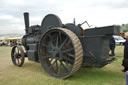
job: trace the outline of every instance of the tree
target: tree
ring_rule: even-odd
[[[128,32],[128,24],[122,24],[121,28],[121,32]]]

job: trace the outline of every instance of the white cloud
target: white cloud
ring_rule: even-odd
[[[23,5],[24,4],[24,0],[4,0],[4,4],[5,3],[9,5]]]
[[[20,22],[20,19],[16,17],[9,15],[0,15],[0,21],[3,20],[5,20],[15,22]]]
[[[9,19],[13,19],[14,17],[10,15],[0,15],[0,21],[2,19],[6,19],[4,20]]]
[[[8,32],[12,32],[7,30],[19,30],[24,29],[24,23],[23,12],[26,11],[30,12],[30,22],[33,26],[33,24],[38,24],[40,25],[42,20],[45,15],[50,13],[58,15],[61,19],[63,23],[69,23],[73,22],[73,18],[77,18],[76,19],[77,24],[82,22],[86,20],[92,25],[97,26],[103,26],[107,25],[120,24],[127,23],[128,21],[128,11],[127,13],[128,8],[128,4],[127,0],[1,0],[0,5],[0,32],[1,34],[1,30],[5,29],[7,33]],[[23,32],[25,31],[23,30],[22,30]]]

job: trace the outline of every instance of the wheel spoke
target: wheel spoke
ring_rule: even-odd
[[[53,58],[54,59],[56,55],[56,53],[52,51],[50,52],[52,53],[50,62],[52,62]]]
[[[62,73],[61,72],[61,64],[60,62],[57,73],[58,74]]]
[[[53,67],[57,60],[56,60],[50,65],[49,69],[50,71],[52,67]]]
[[[67,59],[66,60],[65,65],[66,63],[67,67],[69,67],[69,63]]]
[[[17,54],[15,52],[13,55],[15,59]]]
[[[14,50],[13,57],[13,59],[16,63],[16,57],[17,53],[16,52],[16,47]]]
[[[20,64],[19,59],[20,58],[17,58],[18,64]]]
[[[59,30],[59,43],[61,44],[62,41],[61,36],[61,32]]]
[[[69,38],[68,40],[69,41],[65,44],[68,45],[72,42],[71,41]]]
[[[56,74],[58,71],[58,61],[56,61]]]
[[[15,56],[17,52],[16,53],[16,49],[15,47],[14,54]]]
[[[58,42],[59,44],[58,40],[59,42],[58,37],[57,35],[56,38],[56,47],[58,47]]]
[[[52,62],[54,58],[52,57],[50,61],[49,59],[50,63]]]
[[[73,51],[74,49],[75,48],[72,48],[68,49],[61,51],[64,53],[67,52],[65,53]]]
[[[18,58],[21,60],[19,61],[22,61],[22,57]]]
[[[73,59],[71,59],[67,57],[63,57],[63,58],[72,63],[73,63]]]
[[[52,40],[49,44],[53,49],[54,47]]]
[[[18,48],[16,46],[15,51],[17,54],[18,52]]]
[[[17,47],[18,51],[18,55],[19,53],[19,49]]]
[[[60,47],[60,49],[63,48],[63,47],[66,43],[68,39],[67,37],[63,42]]]
[[[74,58],[76,56],[72,54],[70,54],[72,53],[67,53],[67,55]]]
[[[49,37],[51,42],[50,43],[51,46],[54,47],[53,43],[53,39],[51,35],[52,34],[48,34]]]
[[[60,62],[64,69],[68,72],[70,70],[62,63],[64,62]]]
[[[51,38],[49,39],[53,41],[53,39],[50,33],[49,32],[48,37]]]
[[[52,58],[55,58],[56,54],[55,52],[52,52]]]

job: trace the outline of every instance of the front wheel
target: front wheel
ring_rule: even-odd
[[[24,52],[21,46],[15,46],[12,48],[11,55],[12,63],[16,66],[21,67],[24,63]]]

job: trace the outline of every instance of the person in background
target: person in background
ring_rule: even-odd
[[[115,56],[115,40],[113,36],[110,38],[110,44],[109,45],[111,53],[110,56]]]
[[[124,34],[126,35],[124,37],[126,40],[124,44],[124,55],[122,63],[122,66],[125,68],[121,71],[125,72],[128,71],[128,32]]]

